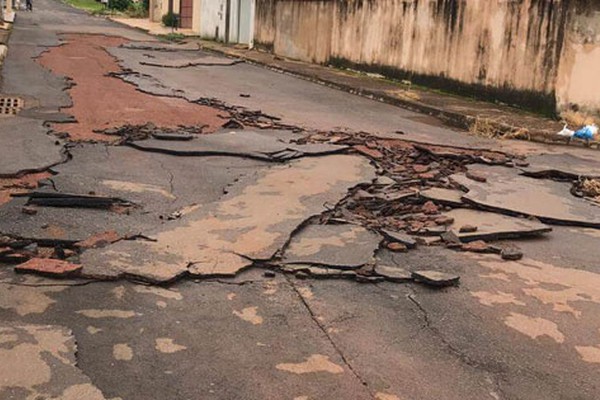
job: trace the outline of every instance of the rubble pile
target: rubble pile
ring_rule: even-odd
[[[411,240],[423,245],[445,244],[449,247],[472,251],[471,246],[462,244],[458,236],[451,236],[449,227],[454,222],[453,218],[444,214],[457,207],[468,208],[472,206],[460,202],[461,186],[448,178],[456,173],[467,172],[467,165],[475,163],[494,165],[515,166],[524,162],[520,159],[500,153],[488,151],[461,149],[411,143],[406,141],[377,139],[367,134],[347,134],[338,132],[330,134],[320,134],[309,136],[303,141],[310,142],[322,142],[348,145],[358,152],[369,157],[376,166],[379,176],[371,183],[359,186],[353,189],[350,194],[322,217],[323,222],[347,222],[361,225],[383,234],[386,239],[385,246],[391,251],[405,251],[412,246]],[[477,227],[452,227],[462,231],[476,230]],[[432,189],[445,191],[434,196]],[[473,175],[469,177],[475,180],[484,178]],[[457,193],[456,199],[451,199],[453,193]]]

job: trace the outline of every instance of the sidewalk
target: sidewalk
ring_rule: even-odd
[[[265,52],[240,48],[211,41],[197,40],[203,49],[215,51],[229,56],[243,59],[248,62],[257,64],[355,94],[371,98],[417,112],[433,116],[452,126],[470,131],[486,137],[505,137],[552,143],[564,143],[564,139],[557,137],[555,133],[562,129],[563,123],[554,120],[506,106],[404,85],[384,79],[370,76],[352,71],[348,71],[287,59]]]
[[[174,29],[167,27],[163,26],[160,22],[153,22],[146,18],[137,18],[115,17],[108,17],[112,20],[119,23],[138,29],[142,30],[152,35],[166,35],[174,33],[186,36],[197,36],[197,33],[189,29],[180,29],[182,28]]]

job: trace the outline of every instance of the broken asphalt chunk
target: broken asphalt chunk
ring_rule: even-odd
[[[517,170],[503,167],[493,167],[477,166],[477,171],[482,170],[488,178],[487,182],[479,182],[469,179],[463,174],[452,175],[450,179],[470,190],[463,197],[464,201],[486,209],[508,213],[525,215],[537,217],[543,222],[585,227],[600,228],[600,214],[598,206],[570,194],[572,185],[568,183],[527,177],[519,174]]]
[[[412,276],[410,272],[400,267],[395,266],[381,265],[377,264],[374,269],[375,273],[385,278],[386,280],[399,283],[412,281],[413,280]]]
[[[552,228],[535,220],[530,219],[513,217],[501,214],[470,209],[455,209],[443,214],[455,220],[448,228],[456,230],[458,226],[458,236],[462,242],[466,242],[480,240],[497,240],[536,236],[542,235],[552,231]]]
[[[441,188],[430,188],[420,192],[420,196],[421,196],[429,200],[432,200],[438,203],[455,207],[459,207],[464,205],[462,198],[463,192],[456,190]]]
[[[522,251],[518,249],[514,248],[505,248],[503,249],[502,249],[500,254],[502,259],[512,261],[516,261],[522,259],[523,255]]]
[[[423,270],[421,271],[414,271],[411,275],[414,280],[421,283],[434,287],[441,287],[454,286],[458,285],[460,278],[459,276],[442,272],[430,270]]]
[[[118,205],[131,205],[126,201],[118,198],[97,196],[61,193],[39,192],[32,192],[27,195],[29,196],[28,205],[33,205],[55,207],[71,207],[94,208],[109,208]]]
[[[389,239],[404,244],[407,248],[412,249],[416,247],[417,243],[415,239],[411,236],[402,232],[393,231],[389,230],[381,230],[381,233],[385,235]]]

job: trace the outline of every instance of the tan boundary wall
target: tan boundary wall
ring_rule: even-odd
[[[255,27],[255,43],[280,55],[299,60],[361,69],[465,94],[473,94],[546,112],[572,104],[595,110],[600,93],[596,86],[585,84],[594,67],[599,71],[598,9],[600,4],[599,0],[257,0]],[[597,29],[593,40],[584,39],[576,30],[588,32],[591,25]]]

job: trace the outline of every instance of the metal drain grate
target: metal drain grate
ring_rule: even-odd
[[[15,97],[0,97],[0,115],[16,115],[18,111],[22,109],[23,105],[23,100],[19,98]]]

